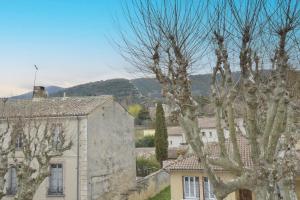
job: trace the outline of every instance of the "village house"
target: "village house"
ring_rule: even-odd
[[[8,100],[0,110],[2,111],[1,115],[2,123],[5,118],[16,117],[29,117],[42,121],[46,120],[55,121],[55,125],[64,126],[66,137],[72,141],[72,145],[71,149],[66,151],[62,156],[52,159],[49,167],[50,175],[40,186],[34,196],[34,200],[84,200],[111,199],[109,195],[114,194],[119,196],[136,186],[136,176],[134,138],[134,120],[120,104],[116,102],[112,96],[82,97],[64,97],[46,98],[44,91],[39,91],[43,95],[37,95],[31,100]],[[11,166],[6,177],[6,184],[7,197],[3,198],[6,200],[12,199],[17,189],[17,184],[16,169],[11,161]],[[21,142],[15,145],[22,145]]]
[[[180,157],[175,161],[170,163],[164,168],[169,172],[170,176],[171,196],[171,200],[216,200],[213,192],[213,188],[209,181],[207,174],[204,171],[204,166],[195,154],[191,154],[184,157]],[[238,136],[238,142],[241,154],[242,160],[245,166],[252,166],[250,147],[247,141],[243,136]],[[228,195],[224,200],[255,200],[255,195],[248,190],[239,190]],[[235,177],[230,171],[226,171],[218,167],[214,167],[214,169],[217,174],[222,180],[227,181]],[[217,143],[212,143],[207,146],[212,156],[217,156],[220,154],[219,149]],[[298,176],[296,180],[296,190],[298,198],[300,198],[300,176]],[[232,146],[227,141],[226,146],[229,153],[232,149]]]
[[[214,142],[218,142],[217,130],[216,125],[216,119],[213,117],[201,117],[199,118],[198,119],[198,124],[201,129],[201,131],[203,142],[207,143]],[[167,126],[168,135],[168,139],[169,147],[175,148],[176,147],[180,147],[183,145],[187,145],[187,142],[185,137],[184,130],[179,126],[169,126],[168,128]],[[235,121],[237,129],[241,134],[245,134],[245,130],[242,119],[239,118],[235,120]],[[229,138],[229,131],[225,128],[224,128],[224,132],[225,138]],[[225,127],[225,123],[223,120],[222,123],[223,127]]]

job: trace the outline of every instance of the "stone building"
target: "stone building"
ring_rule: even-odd
[[[49,167],[50,175],[40,186],[35,195],[33,200],[86,200],[109,199],[118,199],[131,188],[135,187],[136,182],[134,142],[134,120],[120,104],[114,101],[113,96],[99,96],[97,97],[69,97],[43,98],[35,97],[31,100],[9,100],[0,106],[2,123],[5,118],[14,117],[31,117],[42,121],[46,119],[50,119],[58,122],[65,127],[65,136],[71,140],[73,144],[70,150],[64,152],[63,156],[52,159]],[[16,177],[16,168],[10,168],[6,177],[7,181],[6,190],[11,192],[3,199],[7,200],[12,199],[14,195],[11,189],[16,189],[17,182]]]

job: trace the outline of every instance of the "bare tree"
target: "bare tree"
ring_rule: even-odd
[[[65,130],[66,129],[64,125],[56,120],[45,118],[35,118],[31,117],[27,118],[21,118],[19,117],[14,119],[10,119],[12,127],[11,133],[13,150],[12,157],[16,168],[18,185],[17,192],[14,199],[19,200],[32,200],[41,183],[50,175],[49,167],[51,159],[57,157],[62,156],[65,151],[71,149],[72,143],[70,139],[66,137]]]
[[[122,34],[122,48],[124,57],[140,70],[154,74],[162,86],[164,95],[174,109],[178,110],[180,123],[184,130],[188,142],[203,164],[210,180],[213,185],[216,198],[220,200],[225,198],[229,194],[240,189],[247,189],[255,192],[257,200],[263,200],[282,199],[293,200],[297,199],[294,184],[296,167],[295,142],[297,131],[294,112],[300,110],[288,93],[287,83],[287,73],[294,63],[291,56],[295,54],[295,49],[299,36],[298,32],[300,15],[299,1],[295,0],[286,0],[275,2],[270,2],[262,0],[230,1],[215,1],[208,3],[201,1],[146,1],[132,1],[132,6],[125,7],[126,15],[133,34]],[[201,127],[198,127],[197,118],[199,110],[199,106],[192,96],[189,75],[201,61],[207,61],[214,51],[215,56],[212,74],[211,95],[214,103],[217,126],[218,141],[221,154],[218,158],[212,157],[207,151],[201,137]],[[235,123],[236,114],[234,108],[237,103],[241,104],[244,112],[243,118],[246,131],[246,136],[251,148],[252,167],[247,167],[242,161],[241,154],[238,143],[238,134]],[[213,166],[218,166],[233,173],[237,177],[226,183],[216,175]],[[229,139],[233,149],[233,153],[227,153],[224,134],[221,120],[226,121],[229,132]],[[241,72],[240,80],[235,81],[232,76],[232,66],[237,67]],[[264,73],[263,67],[268,68],[270,73]]]
[[[8,121],[8,120],[3,119],[5,120],[0,120],[0,199],[5,196],[5,190],[4,192],[5,186],[5,176],[7,172],[8,166],[8,157],[12,150],[9,145],[6,144],[10,142],[8,141],[10,138],[8,134],[9,133],[10,125]],[[1,103],[5,105],[7,99],[1,99]],[[1,106],[4,108],[5,110],[5,106]],[[4,113],[3,110],[2,113]]]

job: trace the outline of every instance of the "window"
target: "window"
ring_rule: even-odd
[[[16,150],[21,150],[21,149],[23,146],[23,139],[21,134],[19,134],[16,138],[16,145],[15,143]]]
[[[61,147],[62,137],[62,125],[60,124],[53,124],[52,127],[52,132],[53,136],[52,145],[54,149],[59,149]]]
[[[62,164],[51,164],[50,167],[49,188],[48,194],[51,195],[62,195],[63,193],[63,171]]]
[[[172,145],[172,140],[170,140],[169,144]]]
[[[199,177],[183,177],[183,181],[184,187],[183,186],[184,192],[184,199],[189,200],[199,200],[200,198],[200,192],[199,181]]]
[[[16,151],[22,150],[23,146],[23,141],[24,133],[23,126],[22,124],[18,122],[19,123],[14,124],[13,126],[13,130],[11,134],[12,134],[12,146],[14,145],[16,150],[18,150]]]
[[[7,191],[7,195],[15,195],[17,192],[17,180],[16,167],[13,166],[8,169]]]
[[[212,137],[212,132],[209,132],[209,137]]]
[[[202,132],[202,136],[204,137],[205,136],[205,132]]]
[[[209,179],[206,177],[204,177],[203,181],[204,181],[203,185],[204,189],[204,196],[205,200],[214,200],[216,199],[214,194],[213,191],[213,187],[210,183]]]

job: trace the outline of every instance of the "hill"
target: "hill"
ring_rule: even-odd
[[[67,88],[56,93],[51,94],[50,96],[63,96],[64,94],[67,96],[90,96],[107,95],[111,95],[115,96],[118,101],[123,104],[126,105],[139,102],[142,96],[136,87],[132,84],[130,80],[124,79],[109,79],[111,80],[93,82],[79,85],[73,87]]]
[[[150,98],[161,98],[161,87],[158,81],[154,78],[141,78],[137,79],[133,79],[132,82],[144,96],[146,96]],[[211,78],[211,74],[201,74],[199,75],[191,75],[190,77],[192,84],[192,91],[193,95],[198,96],[202,95],[203,96],[208,96],[209,94]]]
[[[152,78],[140,78],[131,80],[125,79],[113,79],[102,81],[92,82],[75,86],[68,88],[62,88],[53,86],[45,88],[48,92],[49,96],[63,96],[64,94],[67,96],[88,96],[107,95],[111,95],[115,96],[118,101],[125,106],[130,104],[137,103],[150,103],[157,99],[161,99],[161,87],[159,83],[156,79]],[[192,84],[192,94],[195,96],[209,96],[211,78],[211,74],[200,74],[198,75],[192,75],[190,76]],[[31,92],[12,98],[31,98],[32,94]],[[233,75],[234,79],[237,80],[240,74],[239,72],[234,72]]]

